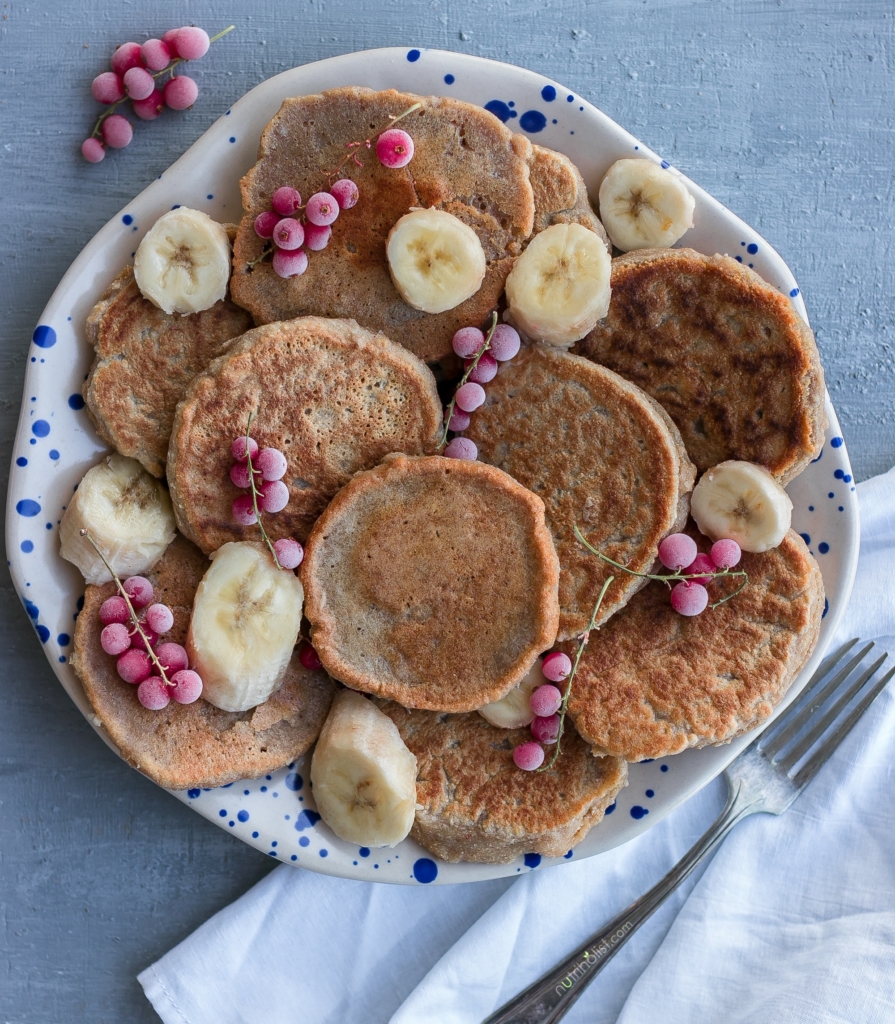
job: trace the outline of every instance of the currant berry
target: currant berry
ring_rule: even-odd
[[[126,147],[132,141],[133,135],[132,125],[121,114],[113,114],[104,120],[101,127],[103,139],[107,146],[117,149]]]
[[[289,488],[280,480],[266,480],[260,485],[258,502],[259,508],[265,512],[272,514],[280,512],[288,504],[289,496]]]
[[[697,583],[684,581],[679,583],[671,590],[671,604],[676,611],[685,616],[694,616],[703,612],[708,605],[708,592],[705,587]]]
[[[456,405],[462,410],[468,413],[472,412],[479,408],[485,401],[485,391],[479,384],[472,382],[467,382],[458,389],[455,397]]]
[[[729,539],[722,539],[715,542],[712,546],[710,553],[711,560],[718,569],[729,569],[738,564],[741,557],[741,549],[739,545],[736,541]]]
[[[336,200],[341,210],[349,209],[355,206],[359,198],[359,191],[355,182],[350,179],[340,179],[333,184],[330,188],[330,193]]]
[[[532,771],[540,767],[544,760],[545,755],[542,747],[536,742],[530,741],[516,746],[513,752],[513,760],[517,767],[523,770]]]
[[[246,489],[250,487],[250,476],[247,462],[243,463],[236,463],[231,467],[229,475],[232,482],[235,486],[242,489]]]
[[[258,452],[258,444],[251,436],[241,435],[234,439],[231,445],[231,454],[234,459],[240,462],[246,462],[249,457],[254,459]]]
[[[142,66],[142,53],[140,45],[135,42],[126,42],[117,48],[113,54],[110,62],[112,71],[123,77],[127,71],[133,68]]]
[[[203,685],[201,677],[193,670],[186,669],[175,672],[171,677],[170,696],[180,704],[189,704],[195,702],[202,693]]]
[[[91,87],[92,96],[99,102],[108,105],[118,101],[124,97],[125,93],[122,80],[115,72],[107,71],[97,76],[93,81]]]
[[[287,279],[300,276],[306,271],[308,264],[308,258],[305,250],[299,249],[294,251],[278,250],[273,254],[272,265],[275,272],[280,278]]]
[[[379,136],[376,143],[376,155],[380,162],[389,169],[397,169],[406,166],[412,159],[414,152],[414,143],[410,135],[401,129],[394,128],[386,131]]]
[[[260,450],[254,464],[261,473],[263,480],[268,481],[280,480],[285,475],[287,468],[287,461],[285,455],[276,448],[268,447]]]
[[[119,622],[112,622],[102,630],[100,637],[101,645],[105,653],[112,655],[120,655],[131,648],[131,637],[127,626]]]
[[[257,235],[264,239],[271,239],[275,229],[281,218],[277,212],[271,210],[262,212],[255,218],[254,225],[254,229]]]
[[[532,693],[529,700],[530,707],[536,716],[547,718],[557,713],[562,705],[562,694],[556,686],[549,683],[537,687]]]
[[[201,28],[190,26],[181,28],[175,32],[173,38],[174,48],[178,56],[186,60],[194,60],[199,59],[207,53],[210,45],[210,39],[207,33]]]
[[[296,540],[292,538],[282,538],[274,543],[274,550],[276,554],[277,560],[283,569],[294,569],[298,567],[303,560],[304,552],[302,545]]]
[[[326,248],[330,240],[332,233],[332,228],[329,226],[320,226],[308,223],[305,227],[305,247],[310,250],[315,251],[320,251]]]
[[[311,644],[305,642],[300,649],[299,654],[299,659],[302,666],[307,669],[312,671],[322,669],[322,664],[315,650]]]
[[[331,225],[339,216],[340,208],[338,203],[334,196],[326,192],[318,192],[311,196],[308,201],[305,212],[308,221],[313,224],[319,226]]]
[[[674,571],[678,571],[691,564],[698,553],[695,541],[687,535],[682,533],[676,533],[665,537],[659,545],[658,554],[663,565]]]
[[[162,710],[170,703],[171,697],[168,686],[160,676],[150,676],[139,684],[137,694],[140,704],[150,710]]]
[[[153,598],[153,587],[149,580],[140,576],[131,576],[124,581],[123,588],[128,597],[135,608],[142,608],[149,604]]]
[[[560,718],[559,714],[554,714],[548,717],[536,717],[531,723],[530,728],[535,739],[541,743],[548,744],[553,744],[558,740],[560,728]]]
[[[154,649],[158,642],[159,638],[158,633],[155,631],[144,622],[141,622],[141,630],[134,629],[131,633],[131,644],[134,649],[144,651],[148,653],[150,649]]]
[[[235,521],[242,526],[247,526],[254,525],[257,521],[257,517],[254,510],[252,495],[241,495],[233,501],[231,508],[231,513]]]
[[[141,56],[146,67],[153,71],[160,71],[167,67],[173,58],[172,52],[166,42],[160,39],[150,38],[141,45]]]
[[[296,189],[290,186],[282,186],[273,193],[271,200],[271,204],[274,211],[282,217],[290,217],[301,209],[301,195]]]
[[[165,105],[164,96],[163,92],[158,89],[154,89],[153,93],[146,99],[132,103],[132,108],[135,114],[142,119],[148,121],[157,118],[163,110]]]
[[[127,602],[119,595],[113,595],[104,601],[99,610],[99,618],[105,626],[112,623],[127,623],[130,618],[129,610],[127,606]]]
[[[133,67],[124,73],[122,80],[128,97],[134,100],[145,100],[153,93],[155,86],[155,80],[149,71],[142,67]]]
[[[159,644],[155,649],[156,657],[169,676],[188,667],[188,653],[182,645],[171,642]]]
[[[489,351],[497,361],[501,362],[511,360],[518,352],[522,341],[517,331],[510,324],[501,323],[496,326],[492,334]]]
[[[444,451],[445,457],[471,461],[476,461],[478,454],[478,449],[474,442],[470,439],[463,437],[455,437],[446,447]]]
[[[133,685],[137,685],[150,676],[152,671],[152,662],[148,653],[143,650],[131,648],[118,657],[116,666],[119,676],[126,682]]]
[[[173,613],[169,607],[159,602],[148,607],[145,613],[145,620],[147,625],[157,634],[163,634],[169,631],[173,627],[174,621],[174,617]]]
[[[480,356],[477,364],[470,374],[468,379],[476,383],[483,384],[490,382],[496,376],[498,368],[497,360],[487,352]],[[467,369],[472,364],[472,360],[466,360],[465,365]]]
[[[707,555],[702,553],[698,553],[695,558],[682,572],[686,575],[695,577],[690,582],[704,585],[711,582],[712,576],[697,576],[694,574],[705,572],[711,574],[715,571],[715,565],[711,558]]]
[[[471,420],[470,415],[462,410],[455,408],[451,416],[448,426],[449,430],[456,432],[461,432],[469,427]]]
[[[178,75],[167,82],[163,91],[165,105],[174,110],[185,110],[192,106],[198,98],[198,85],[194,80],[184,75]]]
[[[481,330],[475,327],[466,327],[458,330],[454,335],[452,341],[452,347],[455,354],[464,359],[474,357],[485,343],[485,335]]]
[[[278,220],[273,232],[273,242],[281,250],[290,251],[298,249],[303,245],[305,232],[304,228],[298,220],[289,217]]]
[[[94,136],[85,140],[81,146],[81,151],[82,155],[88,162],[95,163],[101,162],[105,156],[105,149],[101,141]]]
[[[572,663],[568,656],[564,652],[557,651],[549,654],[545,657],[542,663],[542,673],[544,677],[552,682],[559,682],[567,678],[570,674],[572,670]]]

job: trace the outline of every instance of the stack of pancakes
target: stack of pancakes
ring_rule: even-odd
[[[414,837],[445,860],[509,861],[525,851],[558,856],[583,838],[626,782],[626,763],[730,739],[769,716],[816,643],[823,600],[819,570],[796,533],[772,552],[744,557],[752,584],[737,598],[691,621],[672,612],[665,587],[617,571],[574,685],[561,759],[544,775],[515,769],[511,749],[529,735],[492,726],[475,710],[506,695],[555,642],[575,643],[609,572],[573,536],[576,525],[592,545],[638,573],[652,572],[661,538],[685,528],[696,474],[728,458],[757,462],[785,484],[816,456],[824,436],[823,380],[813,336],[786,299],[735,260],[686,250],[644,250],[614,259],[609,313],[572,353],[532,344],[501,366],[466,434],[479,446],[478,463],[439,458],[442,408],[433,373],[455,368],[450,341],[456,329],[483,322],[499,304],[512,263],[537,233],[556,223],[579,222],[607,241],[580,174],[565,156],[533,145],[484,110],[450,99],[350,88],[287,100],[262,135],[258,163],[241,182],[245,215],[235,234],[231,296],[201,314],[168,317],[139,295],[129,267],[114,281],[87,321],[97,356],[83,393],[100,436],[168,482],[181,535],[149,576],[177,613],[173,641],[185,634],[192,597],[210,554],[227,542],[258,536],[231,519],[230,447],[253,412],[253,436],[287,454],[290,504],[267,524],[272,537],[295,536],[308,548],[301,571],[310,636],[328,674],[307,672],[294,660],[282,688],[260,707],[235,716],[204,702],[143,710],[99,646],[96,612],[110,588],[89,587],[76,632],[76,668],[99,718],[128,761],[167,787],[210,786],[270,771],[302,754],[317,738],[337,681],[377,698],[420,764]],[[369,156],[352,170],[362,201],[335,222],[330,245],[312,256],[304,276],[283,280],[263,260],[253,222],[276,188],[289,183],[310,196],[345,156],[345,140],[365,139],[417,102],[404,124],[415,140],[415,157],[405,169],[389,171]],[[390,278],[384,242],[397,219],[420,206],[446,209],[477,232],[487,259],[486,277],[476,295],[447,313],[427,315],[403,303]]]

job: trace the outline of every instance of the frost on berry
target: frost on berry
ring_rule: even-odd
[[[234,500],[231,507],[231,513],[234,519],[239,525],[246,526],[254,525],[257,521],[257,517],[254,510],[252,496],[250,495],[241,495]]]
[[[116,49],[111,58],[111,65],[112,71],[121,76],[133,67],[142,67],[142,53],[140,45],[135,42],[126,42]]]
[[[452,341],[452,347],[455,354],[462,358],[466,359],[474,357],[485,344],[485,335],[481,330],[475,327],[466,327],[458,330],[454,335]]]
[[[116,666],[119,676],[126,682],[133,685],[137,685],[150,676],[152,669],[152,662],[148,653],[143,650],[132,648],[118,657]]]
[[[160,71],[167,67],[173,58],[172,50],[164,40],[150,38],[141,45],[141,53],[143,61],[146,67],[153,71]]]
[[[376,143],[376,155],[380,162],[389,169],[395,169],[405,167],[411,160],[414,153],[414,144],[410,135],[401,129],[393,128],[381,133]]]
[[[124,97],[125,93],[121,77],[114,72],[108,71],[97,76],[92,82],[91,91],[94,98],[99,102],[107,105],[116,102]]]
[[[242,489],[246,489],[250,487],[250,478],[248,465],[247,461],[233,464],[230,470],[229,475],[232,483],[237,487]]]
[[[471,420],[470,414],[455,408],[448,424],[449,430],[456,432],[461,432],[465,430],[469,427]]]
[[[198,97],[198,86],[194,80],[184,75],[178,75],[167,82],[163,91],[165,105],[174,110],[184,110],[192,106]]]
[[[489,353],[499,362],[507,361],[513,358],[519,351],[521,342],[518,332],[508,324],[502,323],[496,325],[491,338]]]
[[[282,538],[274,543],[274,550],[276,554],[277,560],[282,568],[287,569],[296,569],[301,563],[304,556],[304,551],[302,545],[296,540],[292,538]]]
[[[112,655],[119,655],[131,648],[131,637],[127,626],[120,622],[113,622],[103,628],[100,637],[101,647],[105,653]]]
[[[287,468],[287,461],[285,456],[279,449],[268,447],[260,450],[254,464],[261,474],[263,479],[268,481],[279,480],[285,475]]]
[[[359,198],[359,191],[355,182],[350,179],[340,179],[333,184],[330,188],[330,193],[336,200],[341,209],[349,209],[355,206]]]
[[[280,249],[289,251],[298,249],[303,245],[305,232],[301,223],[293,218],[287,217],[279,220],[274,229],[272,237],[274,244]]]
[[[312,224],[319,226],[329,226],[338,218],[340,210],[339,204],[333,196],[326,192],[317,192],[309,198],[305,209],[306,218]]]
[[[544,677],[552,682],[558,682],[567,678],[571,672],[572,668],[572,663],[569,657],[563,652],[556,651],[549,654],[544,658],[542,665],[542,673]]]
[[[139,684],[137,694],[140,704],[150,710],[160,710],[164,708],[170,703],[171,697],[168,686],[160,676],[151,676]]]
[[[148,652],[155,647],[159,639],[158,633],[150,627],[143,621],[139,631],[135,628],[131,631],[132,648]]]
[[[152,601],[153,595],[153,587],[149,580],[144,577],[138,576],[131,576],[124,581],[123,588],[134,607],[139,608],[145,607]]]
[[[281,218],[279,214],[272,210],[261,212],[255,219],[254,224],[254,229],[257,235],[263,239],[271,239],[275,229]]]
[[[188,655],[186,650],[182,645],[172,642],[166,642],[157,646],[154,652],[159,663],[168,675],[170,675],[188,667]]]
[[[455,437],[446,447],[444,453],[445,457],[471,461],[475,461],[478,456],[478,449],[474,442],[470,439],[463,437]]]
[[[320,251],[326,248],[332,236],[332,228],[329,226],[320,226],[308,223],[305,227],[305,248],[314,251]]]
[[[82,143],[81,150],[82,155],[88,162],[95,163],[101,162],[105,156],[105,149],[101,141],[96,138],[89,138]]]
[[[257,442],[251,436],[241,435],[233,440],[231,446],[231,454],[234,459],[241,462],[246,462],[250,455],[253,461],[259,450]]]
[[[288,505],[289,495],[289,488],[280,480],[266,480],[260,485],[258,501],[259,507],[262,511],[272,514],[279,512]]]
[[[304,250],[299,249],[294,251],[278,250],[274,253],[272,261],[273,269],[278,276],[285,279],[300,276],[306,271],[308,264],[308,258]]]
[[[722,539],[715,542],[712,546],[710,553],[711,561],[720,569],[728,569],[733,567],[739,563],[742,554],[740,546],[736,541],[728,539]]]
[[[538,717],[549,718],[558,712],[562,703],[562,694],[556,686],[548,683],[536,688],[532,693],[529,700],[531,711]]]
[[[698,553],[691,563],[684,570],[684,575],[695,577],[691,582],[704,585],[711,582],[712,575],[715,571],[715,564],[709,556],[703,553]],[[706,576],[698,576],[695,574],[704,572],[710,574]]]
[[[695,541],[687,535],[682,533],[676,533],[665,537],[659,545],[658,552],[659,557],[664,566],[674,571],[680,570],[692,563],[697,554],[697,547]]]
[[[275,191],[271,199],[271,204],[274,211],[282,217],[290,217],[301,209],[301,195],[296,189],[290,186],[282,186]]]
[[[700,584],[684,581],[676,585],[671,591],[671,604],[676,611],[685,616],[694,616],[703,612],[708,604],[708,593],[705,587]]]
[[[173,627],[174,621],[174,617],[173,613],[169,607],[160,603],[156,603],[147,608],[145,614],[145,619],[146,623],[155,633],[160,634],[166,633]]]
[[[181,28],[175,31],[172,39],[174,48],[178,56],[186,60],[194,60],[199,59],[207,53],[210,45],[209,35],[201,28],[191,26]]]
[[[143,120],[152,120],[158,117],[163,110],[165,105],[163,92],[155,88],[151,95],[146,99],[132,103],[132,107],[135,114]]]
[[[470,381],[458,388],[455,397],[456,405],[462,410],[468,413],[472,412],[479,408],[485,401],[485,393],[483,388],[479,384]]]
[[[494,379],[497,373],[498,365],[497,361],[489,352],[485,352],[480,358],[474,369],[470,373],[468,379],[476,383],[483,384],[487,383]],[[473,360],[466,360],[464,365],[467,370],[472,364]]]
[[[131,143],[133,136],[133,130],[126,118],[119,114],[113,114],[104,120],[101,127],[102,134],[106,145],[116,149],[123,148]]]
[[[531,741],[518,745],[513,752],[513,760],[517,767],[523,770],[532,771],[540,767],[544,760],[544,750],[538,743]]]
[[[541,743],[546,744],[552,744],[558,741],[560,730],[561,720],[559,714],[554,714],[548,717],[536,717],[530,724],[531,731],[535,739]]]
[[[184,669],[176,672],[171,678],[170,694],[179,704],[189,704],[198,699],[202,692],[203,686],[201,677],[194,670]]]
[[[149,71],[141,67],[134,67],[125,72],[123,79],[123,83],[128,96],[134,100],[145,100],[154,92],[155,82]]]
[[[99,615],[101,622],[105,625],[112,623],[128,623],[130,616],[126,601],[119,595],[113,595],[104,601],[99,610]]]

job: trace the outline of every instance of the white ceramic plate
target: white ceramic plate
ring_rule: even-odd
[[[547,78],[513,66],[444,51],[390,48],[352,54],[289,70],[255,88],[223,115],[175,164],[106,225],[83,250],[59,284],[34,333],[15,448],[7,510],[7,542],[13,580],[54,671],[85,716],[96,725],[90,706],[67,659],[83,583],[77,570],[58,556],[57,527],[75,485],[105,450],[92,428],[81,398],[81,387],[94,355],[84,336],[84,319],[109,282],[131,258],[142,235],[160,215],[179,204],[203,210],[221,221],[240,219],[239,179],[255,161],[260,132],[285,98],[348,84],[447,95],[483,106],[538,143],[565,152],[580,168],[593,196],[605,170],[614,160],[636,154],[661,159],[585,100]],[[403,883],[449,883],[513,874],[556,863],[533,853],[508,865],[444,864],[410,840],[393,850],[372,851],[337,840],[315,813],[304,760],[272,775],[214,790],[172,793],[211,821],[273,857],[332,875]],[[858,513],[851,468],[833,407],[826,399],[830,425],[822,455],[788,489],[794,503],[794,527],[804,535],[821,566],[828,600],[818,648],[789,694],[791,699],[818,663],[849,597],[858,554]],[[745,736],[724,747],[685,752],[675,757],[631,766],[629,783],[605,818],[566,859],[592,856],[625,842],[651,826],[716,776],[752,737]],[[696,200],[695,225],[683,242],[704,253],[726,252],[742,260],[787,295],[804,318],[805,309],[793,274],[767,242],[695,184],[686,181]]]

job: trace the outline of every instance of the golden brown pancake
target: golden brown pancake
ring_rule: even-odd
[[[163,477],[174,412],[190,381],[226,348],[228,342],[254,326],[250,315],[227,298],[204,311],[186,316],[167,314],[142,296],[136,284],[131,267],[126,267],[114,280],[87,318],[87,338],[97,352],[83,392],[88,411],[99,435],[122,454],[136,458],[152,475]]]
[[[801,537],[791,529],[778,548],[759,554],[744,553],[739,566],[750,574],[747,588],[727,602],[693,617],[684,617],[672,609],[667,586],[654,581],[632,599],[625,610],[592,635],[579,664],[568,707],[579,733],[592,744],[595,753],[616,755],[634,761],[677,753],[690,747],[722,744],[762,723],[777,706],[816,645],[825,604],[821,572]],[[733,591],[738,579],[710,583],[710,603]],[[711,545],[694,530],[690,531],[704,552]]]
[[[172,701],[163,711],[145,709],[137,700],[137,687],[124,682],[117,674],[116,659],[103,651],[100,644],[101,623],[98,612],[103,601],[117,592],[113,581],[103,586],[87,586],[83,608],[77,620],[72,663],[98,719],[126,761],[165,788],[217,787],[242,778],[256,777],[274,771],[303,754],[317,738],[331,703],[336,686],[324,672],[304,669],[295,654],[282,685],[265,703],[242,713],[224,712],[201,698],[186,706]],[[177,537],[148,577],[153,584],[156,600],[168,605],[175,615],[174,627],[161,639],[184,645],[196,589],[209,564],[201,552],[183,537]]]
[[[608,314],[575,350],[622,375],[660,401],[678,427],[690,456],[700,472],[728,459],[755,462],[765,467],[783,484],[794,478],[821,451],[826,423],[823,374],[813,334],[794,309],[789,300],[740,263],[726,256],[706,256],[689,249],[654,249],[631,252],[614,260],[611,279],[612,295]]]
[[[310,314],[333,317],[352,317],[370,330],[382,332],[429,362],[450,353],[452,336],[458,328],[482,322],[500,297],[513,260],[532,231],[534,208],[528,164],[532,146],[524,136],[514,134],[487,110],[452,99],[348,87],[286,100],[262,134],[257,165],[241,181],[244,211],[234,251],[234,273],[230,283],[235,301],[249,309],[259,324]],[[477,232],[488,264],[480,291],[454,309],[433,316],[406,305],[393,285],[386,257],[386,240],[392,226],[413,207],[435,207],[453,214]],[[307,272],[287,281],[276,276],[269,259],[249,267],[265,247],[252,228],[256,215],[270,207],[271,196],[278,187],[292,184],[306,200],[313,192],[326,189],[333,179],[330,175],[346,160],[346,144],[370,138],[374,149],[358,148],[363,167],[349,160],[334,177],[350,176],[358,185],[361,198],[355,207],[341,212],[326,250],[311,252]],[[395,117],[419,102],[421,107],[398,123],[414,139],[415,153],[404,169],[386,169],[375,156],[375,141]]]
[[[418,807],[410,836],[442,860],[506,863],[529,852],[557,858],[581,842],[627,782],[627,766],[621,758],[595,757],[570,725],[566,729],[559,758],[553,768],[544,772],[522,771],[513,764],[513,747],[532,739],[529,729],[506,730],[493,727],[479,713],[452,714],[406,709],[391,701],[379,706],[395,722],[404,741],[418,761],[417,798]]]
[[[442,457],[416,458],[393,456],[375,469],[357,475],[336,495],[311,532],[301,572],[312,642],[328,672],[352,688],[393,699],[409,707],[457,711],[470,711],[503,696],[522,679],[539,654],[550,647],[556,635],[558,565],[541,500],[495,467]]]
[[[245,432],[249,413],[255,412],[251,433],[261,447],[273,446],[284,452],[289,466],[284,480],[290,488],[289,502],[282,512],[265,517],[265,527],[273,538],[294,536],[303,541],[332,496],[357,472],[377,464],[388,452],[426,453],[435,450],[443,412],[431,371],[413,354],[385,338],[362,329],[353,321],[308,317],[258,328],[247,333],[195,379],[176,412],[168,459],[168,480],[179,529],[208,553],[229,541],[259,539],[258,526],[240,527],[231,516],[232,501],[242,493],[229,479],[232,440]]]
[[[465,434],[479,446],[479,458],[504,470],[542,499],[560,562],[560,639],[569,637],[585,629],[603,583],[613,571],[609,565],[587,551],[573,533],[576,524],[592,545],[609,557],[639,572],[649,571],[662,538],[684,526],[695,474],[676,427],[654,399],[607,369],[549,345],[524,347],[515,359],[501,364],[497,377],[486,386],[486,403],[474,413]],[[598,623],[610,618],[642,586],[644,581],[628,574],[614,584],[601,605]]]
[[[532,237],[553,224],[562,223],[578,223],[597,233],[611,251],[609,240],[601,223],[591,207],[585,183],[577,167],[564,155],[549,149],[534,145],[530,165],[530,179],[534,197],[535,213]]]

